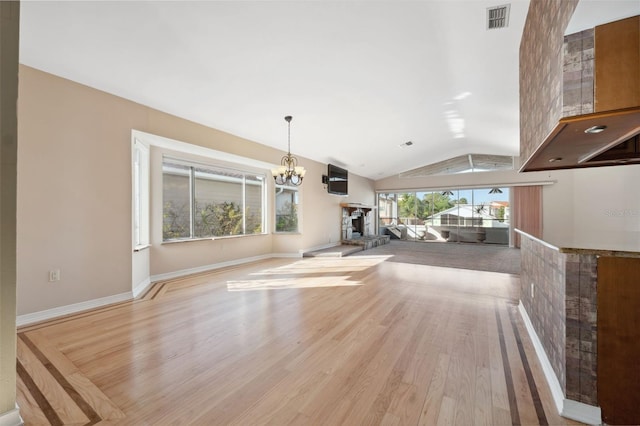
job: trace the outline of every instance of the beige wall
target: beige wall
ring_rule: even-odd
[[[19,94],[18,237],[18,316],[130,292],[133,285],[145,282],[145,275],[156,276],[276,253],[292,253],[337,242],[339,234],[340,218],[338,203],[345,200],[372,203],[374,199],[372,181],[354,175],[350,175],[350,197],[344,199],[327,194],[321,182],[321,175],[326,173],[326,165],[300,158],[308,173],[301,188],[302,210],[302,233],[298,235],[268,235],[168,244],[161,243],[161,191],[158,187],[160,150],[151,148],[151,248],[132,255],[131,170],[131,133],[135,130],[272,164],[279,163],[283,152],[143,106],[25,66],[20,66]],[[47,282],[50,269],[61,269],[61,281],[53,283]],[[267,192],[273,197],[272,183]]]

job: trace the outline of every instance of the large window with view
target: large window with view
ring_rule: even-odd
[[[193,163],[166,157],[163,160],[163,241],[260,234],[264,232],[264,175],[249,172]]]
[[[509,245],[509,219],[510,215],[509,196],[509,187],[495,188],[463,189],[446,189],[435,191],[424,191],[389,193],[378,193],[379,233],[390,235],[392,239],[426,242],[469,242]]]

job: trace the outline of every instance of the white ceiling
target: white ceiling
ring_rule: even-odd
[[[154,108],[282,150],[287,148],[285,115],[292,115],[291,132],[292,154],[339,165],[359,175],[377,179],[467,153],[519,155],[518,51],[529,0],[511,0],[509,28],[486,31],[486,8],[505,4],[504,0],[484,1],[425,0],[421,1],[248,1],[42,2],[22,1],[20,62]],[[413,142],[412,147],[399,147],[408,140]]]

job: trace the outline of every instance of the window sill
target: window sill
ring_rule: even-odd
[[[267,235],[266,233],[262,233],[258,234],[235,235],[227,236],[210,237],[200,238],[193,238],[185,239],[167,240],[162,242],[161,245],[169,244],[167,245],[173,244],[193,242],[208,241],[224,240],[242,238],[262,236]]]
[[[276,231],[272,234],[275,235],[302,235],[302,233],[298,231]]]

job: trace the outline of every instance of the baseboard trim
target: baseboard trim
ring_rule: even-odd
[[[600,408],[565,398],[564,392],[554,371],[542,344],[537,334],[521,300],[518,306],[519,311],[532,342],[537,356],[541,364],[545,378],[550,388],[555,405],[559,414],[564,417],[574,420],[589,424],[597,425],[601,425],[601,412]]]
[[[564,393],[541,342],[535,330],[523,304],[521,300],[518,306],[518,308],[534,347],[537,356],[540,362],[546,379],[551,391],[553,399],[557,409],[558,413],[562,412],[565,398]]]
[[[152,282],[150,277],[147,277],[146,279],[139,283],[133,288],[132,293],[132,297],[135,298],[142,294],[151,286]]]
[[[19,413],[19,408],[16,403],[16,405],[14,409],[4,413],[0,413],[0,426],[20,426],[25,425]]]
[[[132,299],[132,292],[123,293],[114,295],[63,306],[23,315],[16,316],[16,326],[19,327],[36,323],[67,315],[73,314],[101,307],[112,304],[128,301]]]
[[[299,253],[272,253],[270,256],[270,257],[275,258],[302,258],[302,254],[301,252]]]
[[[564,399],[563,409],[560,413],[561,416],[592,425],[601,425],[602,423],[600,407],[593,406],[583,403],[568,399]]]
[[[310,252],[317,251],[334,247],[342,245],[340,241],[337,242],[329,243],[304,249],[305,250],[301,250],[301,254],[305,252]]]
[[[155,282],[178,278],[193,274],[211,271],[227,267],[273,258],[302,258],[302,252],[298,253],[273,253],[245,258],[176,271],[168,273],[153,275],[137,284],[130,292],[105,297],[53,308],[46,310],[18,316],[17,315],[16,322],[17,327],[24,326],[53,319],[59,317],[93,309],[116,303],[132,300],[141,294]],[[338,244],[334,244],[327,247],[331,247]]]

